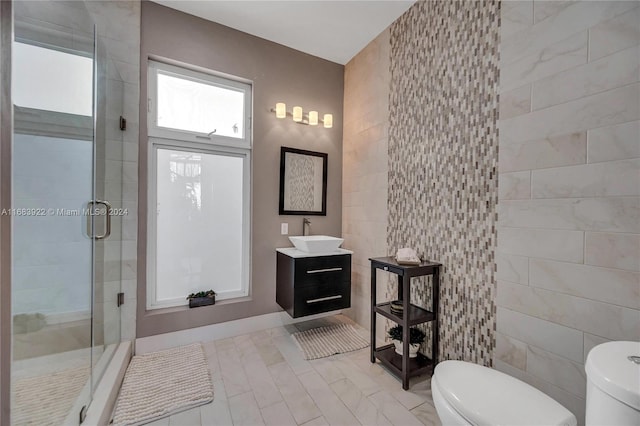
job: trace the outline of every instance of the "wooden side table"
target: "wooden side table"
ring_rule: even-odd
[[[393,257],[383,257],[381,258],[370,258],[371,266],[371,362],[375,363],[377,359],[402,380],[402,386],[406,391],[409,387],[409,379],[425,372],[437,365],[438,331],[439,279],[441,264],[436,262],[425,261],[415,266],[399,265]],[[403,303],[403,315],[399,316],[391,312],[390,302],[376,303],[376,268],[396,274],[398,278],[397,296]],[[393,344],[376,348],[376,313],[383,316],[403,326],[403,355],[401,356],[395,353],[395,348]],[[410,327],[424,322],[433,322],[431,356],[430,358],[420,353],[414,359],[409,358],[409,343]],[[426,275],[432,275],[432,304],[431,311],[410,303],[410,290],[411,278]]]

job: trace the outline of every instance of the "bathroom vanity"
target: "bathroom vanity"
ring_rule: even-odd
[[[276,302],[294,318],[342,309],[350,307],[351,285],[351,259],[352,251],[343,249],[336,249],[327,253],[312,253],[303,251],[296,248],[278,248],[277,255]]]

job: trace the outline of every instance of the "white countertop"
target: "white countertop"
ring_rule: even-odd
[[[306,252],[299,250],[294,247],[290,247],[286,248],[277,248],[276,251],[283,254],[293,258],[317,257],[324,256],[340,255],[349,254],[353,254],[353,251],[345,249],[339,248],[337,250],[330,252],[322,252],[312,253]]]

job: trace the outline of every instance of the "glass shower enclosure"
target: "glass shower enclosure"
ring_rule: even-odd
[[[120,339],[119,297],[121,282],[122,144],[121,118],[123,101],[123,81],[110,63],[108,53],[99,40],[92,15],[82,1],[13,1],[14,37],[12,48],[12,102],[14,106],[12,176],[12,301],[11,424],[79,424],[91,401],[93,393]]]

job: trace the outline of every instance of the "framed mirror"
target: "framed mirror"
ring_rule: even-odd
[[[323,153],[286,147],[281,147],[279,215],[326,215],[327,173],[327,154]]]

